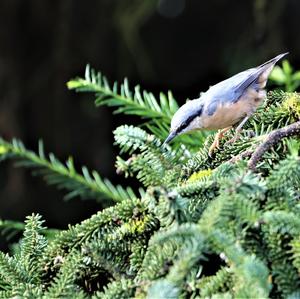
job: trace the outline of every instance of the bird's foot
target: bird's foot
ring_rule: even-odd
[[[216,148],[218,149],[220,145],[220,141],[223,137],[225,133],[226,132],[232,128],[230,127],[226,127],[228,128],[225,128],[219,131],[216,135],[214,140],[209,149],[208,153],[209,157],[212,157],[213,153]]]
[[[216,150],[214,149],[218,149],[220,144],[220,137],[219,139],[217,135],[215,138],[215,139],[211,145],[208,152],[209,157],[212,157],[213,153]]]

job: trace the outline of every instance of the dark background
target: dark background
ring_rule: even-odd
[[[62,161],[72,154],[77,165],[86,165],[91,169],[95,169],[116,183],[127,184],[126,180],[115,175],[114,161],[117,150],[113,145],[112,129],[121,124],[132,120],[128,117],[112,116],[111,109],[104,107],[98,109],[94,107],[92,95],[75,93],[67,90],[65,83],[71,78],[84,75],[85,64],[89,63],[96,69],[107,75],[110,81],[128,77],[132,85],[137,84],[157,94],[161,91],[172,90],[180,105],[188,98],[196,97],[209,86],[243,69],[257,65],[282,52],[290,51],[289,60],[296,69],[300,69],[300,0],[257,0],[253,1],[227,0],[212,0],[208,1],[190,0],[108,0],[88,1],[62,0],[58,1],[28,0],[0,0],[0,135],[7,139],[17,137],[23,140],[28,148],[36,149],[39,137],[44,140],[47,151],[54,152]],[[37,212],[43,215],[48,226],[63,228],[69,223],[78,222],[100,209],[95,202],[75,199],[70,202],[62,201],[63,193],[45,185],[41,178],[31,176],[29,171],[14,168],[11,162],[5,162],[0,165],[0,218],[7,219],[23,220],[26,215]]]

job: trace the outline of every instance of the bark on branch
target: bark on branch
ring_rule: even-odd
[[[256,170],[256,166],[257,164],[264,154],[267,151],[274,145],[280,141],[282,139],[286,137],[289,137],[300,134],[300,121],[299,121],[292,124],[282,128],[273,131],[267,135],[265,139],[254,151],[249,161],[248,162],[248,168],[255,171]]]

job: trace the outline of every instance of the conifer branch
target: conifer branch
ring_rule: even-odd
[[[202,297],[209,297],[213,296],[216,292],[216,290],[227,289],[232,283],[233,270],[229,267],[223,267],[214,275],[200,278],[197,282],[196,288],[199,289],[200,293]]]
[[[23,278],[20,274],[17,268],[17,264],[16,261],[11,258],[8,254],[4,254],[4,253],[0,251],[0,276],[1,282],[0,280],[0,285],[2,285],[5,283],[9,284],[10,286],[16,284],[23,282]]]
[[[130,90],[127,78],[119,87],[117,82],[113,82],[112,87],[108,82],[107,78],[87,65],[84,78],[78,77],[69,81],[67,85],[70,90],[74,90],[78,92],[90,92],[95,93],[96,98],[95,103],[97,107],[106,105],[107,106],[116,108],[115,109],[114,113],[118,114],[119,113],[139,116],[143,121],[142,123],[148,130],[159,138],[163,140],[168,136],[169,127],[173,114],[178,110],[178,105],[171,92],[166,95],[163,93],[159,93],[159,99],[156,99],[153,93],[145,91],[141,91],[140,86],[136,86],[133,91]],[[180,136],[179,139],[184,141],[184,143],[197,148],[202,144],[207,133],[199,132],[192,136],[186,135]],[[175,144],[179,141],[177,140]]]
[[[126,78],[119,88],[117,82],[114,82],[113,86],[111,87],[106,77],[99,72],[98,73],[88,65],[87,65],[85,73],[85,78],[76,78],[68,82],[67,85],[69,89],[74,89],[79,92],[93,92],[96,94],[96,98],[95,102],[96,106],[106,105],[119,108],[114,113],[121,113],[133,115],[139,115],[140,117],[152,120],[153,118],[160,119],[164,122],[170,122],[172,116],[178,108],[178,105],[169,91],[168,96],[161,93],[159,101],[157,101],[153,94],[145,91],[141,92],[139,86],[134,87],[134,92],[130,91],[128,81]]]
[[[10,220],[6,220],[0,219],[0,232],[2,236],[5,236],[6,240],[10,240],[18,234],[18,233],[23,231],[25,227],[25,224],[22,222],[14,221]]]
[[[45,298],[65,298],[72,297],[73,294],[78,292],[78,296],[75,298],[85,298],[84,294],[80,291],[79,286],[75,284],[75,280],[80,270],[81,255],[77,251],[72,251],[63,262],[58,274],[53,281],[50,287],[45,294]]]
[[[171,118],[178,108],[178,105],[170,91],[167,96],[161,92],[158,101],[153,94],[145,91],[141,91],[139,86],[135,87],[133,93],[129,87],[127,78],[119,87],[116,81],[111,88],[106,77],[99,72],[97,73],[87,65],[85,73],[85,78],[76,78],[68,82],[67,85],[69,89],[74,89],[78,92],[90,92],[95,93],[96,98],[95,102],[96,106],[101,106],[105,105],[116,108],[114,112],[115,114],[121,113],[131,115],[137,115],[146,121],[144,123],[150,131],[158,133],[162,138],[166,138]]]
[[[279,142],[282,138],[289,137],[297,135],[300,133],[300,121],[299,121],[292,124],[282,128],[278,129],[275,130],[265,136],[263,141],[255,150],[250,159],[248,163],[248,167],[253,170],[255,170],[257,164],[264,154],[267,151],[273,146]]]
[[[103,292],[97,292],[93,297],[93,299],[108,299],[121,298],[123,299],[132,298],[136,297],[134,295],[135,287],[132,281],[133,280],[121,278],[120,280],[111,282],[105,287]]]
[[[206,155],[213,136],[208,137],[203,147],[189,145],[188,149],[180,144],[180,138],[171,145],[162,146],[162,139],[172,112],[169,102],[164,105],[147,93],[143,94],[137,89],[133,94],[125,83],[119,90],[115,84],[112,89],[101,75],[89,70],[86,77],[69,82],[69,87],[82,91],[91,91],[96,93],[98,103],[114,106],[117,112],[142,116],[145,125],[154,135],[148,134],[145,130],[128,125],[117,128],[114,133],[116,142],[127,159],[118,158],[119,171],[135,177],[148,187],[139,199],[127,190],[113,187],[84,168],[81,174],[77,172],[71,159],[64,164],[51,155],[46,159],[42,145],[38,154],[27,150],[21,142],[0,140],[0,159],[16,159],[23,166],[35,169],[50,182],[68,191],[71,197],[77,195],[87,198],[111,197],[117,202],[78,224],[73,225],[48,237],[40,216],[34,215],[27,218],[25,226],[2,221],[4,229],[24,230],[23,237],[11,254],[0,253],[0,297],[9,298],[132,298],[294,298],[299,295],[300,285],[300,220],[299,190],[300,182],[299,135],[300,96],[295,93],[271,92],[263,105],[245,126],[255,133],[256,139],[243,134],[236,143],[223,147],[211,158]],[[242,160],[249,157],[254,160],[254,171]],[[286,143],[284,137],[293,137]]]
[[[253,153],[254,149],[251,149],[244,151],[241,153],[235,156],[229,160],[229,163],[233,163],[233,164],[244,159],[245,158],[251,157],[251,156]]]
[[[33,174],[37,174],[43,176],[47,183],[51,185],[56,185],[58,189],[63,189],[69,191],[65,197],[67,199],[71,199],[78,196],[84,199],[95,199],[102,203],[101,199],[111,199],[116,202],[137,197],[130,187],[124,188],[119,185],[115,187],[109,180],[101,178],[97,171],[93,171],[90,173],[86,166],[82,167],[82,174],[77,172],[72,158],[68,159],[65,164],[61,162],[51,153],[49,155],[49,159],[46,158],[43,143],[39,142],[38,154],[35,153],[26,149],[22,142],[15,139],[10,143],[0,138],[0,160],[9,159],[17,160],[17,166],[19,166],[34,169]]]
[[[52,259],[63,249],[68,252],[69,251],[85,242],[89,241],[92,237],[98,234],[108,234],[114,232],[119,225],[131,218],[134,212],[145,209],[144,204],[140,200],[136,199],[128,199],[128,200],[121,202],[114,206],[99,212],[81,223],[74,226],[70,226],[68,230],[61,231],[53,241],[47,249],[47,253],[44,258],[48,261]]]
[[[189,156],[189,151],[183,146],[175,152],[175,150],[171,150],[169,146],[162,146],[162,142],[153,135],[148,134],[143,130],[136,127],[124,125],[125,126],[118,127],[114,132],[115,141],[121,148],[121,152],[128,152],[132,154],[136,152],[135,156],[130,159],[130,163],[125,163],[121,161],[118,166],[123,171],[132,175],[136,173],[136,177],[146,186],[153,185],[159,185],[163,179],[166,186],[174,184],[174,176],[172,176],[178,167],[178,161],[184,161]],[[171,174],[169,178],[168,174]]]

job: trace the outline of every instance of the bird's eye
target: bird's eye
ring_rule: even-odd
[[[177,134],[184,130],[186,128],[188,128],[186,127],[190,124],[190,120],[189,122],[187,121],[183,122],[176,130],[176,132]]]
[[[197,117],[201,115],[203,108],[203,106],[201,106],[201,107],[188,117],[179,125],[176,131],[177,135],[178,134],[188,127],[193,120]]]

